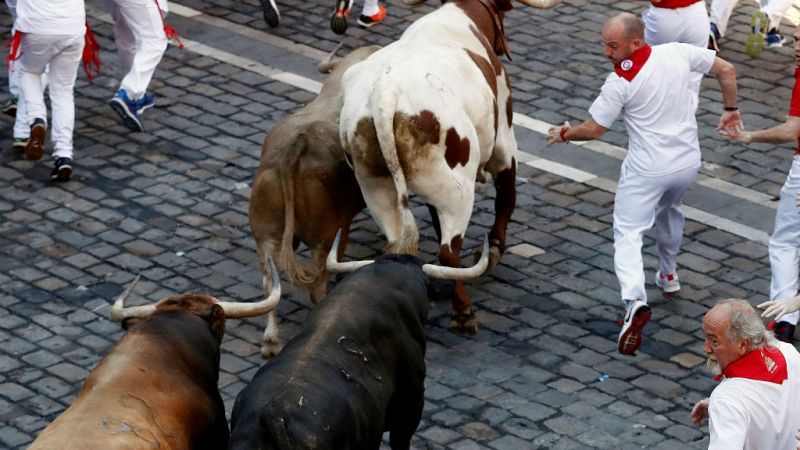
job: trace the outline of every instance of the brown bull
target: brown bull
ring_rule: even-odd
[[[343,253],[351,220],[365,205],[353,172],[344,159],[344,152],[339,142],[338,119],[341,106],[342,74],[351,66],[378,50],[379,46],[370,46],[355,50],[334,65],[318,96],[310,103],[274,126],[266,136],[262,149],[260,162],[253,185],[249,213],[250,223],[262,272],[265,292],[270,289],[267,258],[274,257],[280,271],[293,283],[309,290],[312,301],[317,302],[325,296],[328,273],[325,269],[325,261],[338,228],[345,230],[339,254]],[[276,315],[274,311],[269,314],[261,355],[266,358],[276,355],[284,346],[278,335]],[[303,264],[294,252],[301,241],[311,250],[311,261]]]
[[[30,450],[71,449],[226,449],[229,437],[223,402],[217,387],[220,357],[220,344],[223,336],[226,318],[241,318],[264,314],[276,307],[280,292],[280,281],[273,267],[274,290],[264,301],[253,304],[239,304],[220,301],[213,297],[192,293],[165,298],[155,304],[130,308],[123,308],[124,299],[132,292],[135,283],[118,298],[112,309],[111,318],[122,322],[127,332],[89,375],[73,404],[40,433]]]

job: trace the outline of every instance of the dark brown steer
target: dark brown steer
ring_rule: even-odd
[[[280,281],[273,267],[274,290],[264,301],[252,304],[222,302],[213,297],[192,293],[165,298],[153,305],[124,308],[123,302],[133,289],[135,282],[116,301],[111,313],[111,319],[121,321],[127,332],[120,342],[112,348],[89,375],[74,403],[41,432],[30,448],[36,450],[71,449],[226,449],[229,437],[223,402],[217,387],[220,358],[220,344],[223,336],[226,318],[243,318],[264,314],[276,307],[280,292]]]

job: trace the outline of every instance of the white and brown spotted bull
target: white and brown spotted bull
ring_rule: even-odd
[[[369,46],[355,50],[337,62],[327,61],[319,66],[321,71],[332,70],[315,99],[308,104],[274,126],[267,135],[262,147],[260,163],[255,178],[250,203],[249,218],[263,275],[264,291],[270,290],[267,260],[271,256],[290,282],[308,289],[312,300],[316,302],[324,297],[329,274],[325,269],[325,260],[338,229],[344,229],[341,253],[346,245],[348,232],[352,219],[365,205],[352,170],[346,163],[339,139],[338,120],[342,103],[341,92],[341,77],[345,70],[378,50],[380,46]],[[276,311],[268,315],[261,355],[266,358],[278,354],[283,345],[278,335]],[[311,250],[311,260],[306,263],[300,262],[294,250],[301,241]]]
[[[497,55],[509,54],[503,24],[504,13],[512,9],[511,0],[457,0],[447,2],[437,10],[415,21],[399,39],[348,70],[343,77],[343,105],[340,117],[340,136],[368,207],[388,239],[387,252],[417,254],[419,233],[408,203],[408,187],[428,204],[440,242],[439,260],[444,266],[458,267],[464,237],[472,212],[476,179],[484,181],[486,172],[492,176],[496,188],[495,221],[489,235],[491,247],[490,269],[495,266],[505,247],[505,232],[515,205],[516,142],[512,127],[512,103],[508,74]],[[451,327],[459,331],[476,332],[477,323],[470,299],[459,281],[454,294]],[[561,0],[518,0],[523,4],[541,8],[554,6]]]
[[[280,280],[273,266],[272,275],[275,288],[265,300],[252,304],[224,302],[210,296],[192,293],[165,298],[155,304],[126,308],[123,302],[134,288],[135,282],[116,300],[111,312],[111,319],[122,322],[127,332],[89,375],[73,404],[42,431],[30,448],[34,450],[71,449],[209,449],[224,449],[228,445],[229,435],[223,402],[217,386],[220,360],[220,344],[223,336],[226,318],[242,318],[265,314],[276,307],[280,293]]]

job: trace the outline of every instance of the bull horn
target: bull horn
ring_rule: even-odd
[[[338,249],[341,238],[341,228],[337,232],[335,239],[326,261],[326,267],[329,272],[334,273],[352,272],[362,267],[372,264],[374,260],[355,261],[347,262],[338,262]]]
[[[280,279],[272,258],[269,256],[268,261],[272,277],[272,281],[270,293],[266,299],[262,301],[254,303],[230,302],[219,301],[218,304],[223,308],[226,318],[243,318],[252,317],[269,313],[277,307],[281,294],[281,288]]]
[[[561,0],[517,0],[521,3],[528,6],[540,9],[547,9],[552,8],[556,6],[561,3]]]
[[[141,276],[137,275],[135,279],[115,301],[113,305],[109,316],[112,321],[121,322],[129,318],[142,318],[151,315],[155,310],[155,305],[146,305],[124,308],[124,301],[131,295]]]
[[[487,271],[489,259],[489,244],[488,235],[484,238],[483,247],[483,251],[480,260],[474,266],[466,268],[456,268],[430,264],[424,264],[421,270],[431,278],[461,281],[477,278]]]
[[[341,59],[334,60],[335,55],[344,43],[343,39],[333,50],[324,61],[320,62],[317,66],[318,71],[321,73],[330,73],[337,66]]]

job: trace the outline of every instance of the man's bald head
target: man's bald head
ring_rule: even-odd
[[[616,64],[627,58],[634,52],[645,45],[644,38],[644,29],[642,24],[638,17],[630,13],[621,13],[607,20],[602,32],[602,36],[605,44],[605,48],[604,55]]]
[[[644,28],[640,19],[632,13],[624,12],[612,17],[605,24],[603,31],[614,29],[618,29],[626,39],[632,40],[637,39],[644,40]]]

